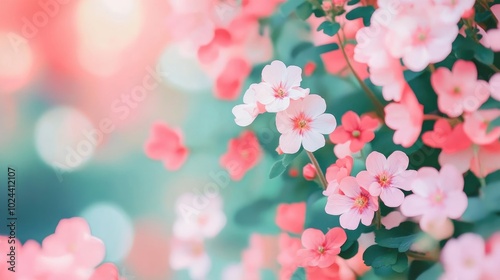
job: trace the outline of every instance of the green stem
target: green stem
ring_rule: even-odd
[[[430,261],[436,262],[439,261],[439,258],[434,254],[423,253],[409,250],[411,251],[407,251],[406,254],[407,256],[417,260]]]
[[[488,65],[491,69],[498,73],[500,72],[500,69],[499,68],[492,64]]]
[[[375,214],[376,214],[375,219],[375,223],[377,231],[379,229],[381,229],[381,212],[380,205],[379,207]],[[380,199],[379,201],[379,206],[380,204]]]
[[[317,172],[317,176],[318,176],[322,186],[324,190],[326,190],[328,185],[328,183],[321,168],[320,167],[318,162],[316,158],[312,152],[306,151],[309,158],[311,162],[314,166],[315,167]]]

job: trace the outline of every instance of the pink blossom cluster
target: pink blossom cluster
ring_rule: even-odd
[[[176,204],[176,219],[173,225],[173,236],[171,240],[170,261],[171,268],[175,270],[188,269],[191,279],[204,279],[209,272],[211,267],[211,263],[210,258],[206,250],[204,241],[208,238],[213,238],[217,236],[226,224],[226,217],[223,211],[223,206],[222,199],[218,196],[208,199],[196,195],[191,193],[185,193],[178,198]]]
[[[309,89],[300,88],[302,70],[296,66],[286,66],[283,62],[276,60],[269,65],[265,66],[262,72],[262,83],[252,84],[243,97],[244,104],[235,106],[233,112],[237,125],[246,126],[251,124],[259,114],[265,112],[276,113],[276,127],[281,134],[278,148],[284,153],[291,154],[298,152],[301,146],[307,151],[313,152],[324,146],[326,142],[323,134],[332,133],[336,126],[336,120],[333,115],[326,113],[326,101],[318,95],[309,94]]]
[[[23,244],[18,240],[3,236],[0,236],[0,250],[2,262],[0,264],[0,278],[6,280],[66,279],[79,280],[125,280],[120,275],[116,266],[111,263],[102,263],[105,255],[105,246],[103,242],[92,235],[88,224],[83,218],[75,217],[76,218],[62,219],[58,224],[54,233],[46,237],[41,244],[33,240],[28,240]],[[9,265],[10,255],[14,254],[16,260],[13,266]],[[7,269],[12,266],[15,273]]]

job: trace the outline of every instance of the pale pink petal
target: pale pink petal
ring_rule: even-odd
[[[449,153],[441,152],[438,158],[439,162],[442,166],[445,165],[449,164],[455,166],[456,169],[460,172],[464,172],[468,171],[471,166],[471,161],[474,155],[474,152],[472,146],[470,148],[460,151],[456,153]]]
[[[341,180],[339,188],[345,195],[351,198],[356,198],[361,193],[361,189],[357,182],[356,183],[356,178],[349,176]]]
[[[266,105],[271,103],[276,99],[274,96],[274,90],[270,84],[264,83],[260,83],[253,86],[253,89],[255,93],[255,99],[260,103]]]
[[[336,120],[334,116],[330,114],[323,114],[314,119],[311,123],[311,128],[318,132],[322,134],[327,134],[332,133],[335,129],[337,124]]]
[[[389,230],[389,229],[394,228],[398,226],[407,219],[406,218],[406,217],[401,214],[401,212],[397,211],[392,211],[381,219],[382,224],[386,227],[385,228]]]
[[[309,89],[305,89],[299,88],[298,87],[296,88],[288,89],[288,97],[293,100],[297,100],[301,98],[303,98],[308,95],[310,91]]]
[[[302,144],[303,144],[304,149],[310,152],[314,152],[320,148],[325,146],[325,137],[320,133],[314,130],[312,130],[303,134]]]
[[[365,225],[366,226],[370,226],[373,220],[375,211],[371,211],[365,210],[361,215],[361,223]]]
[[[489,83],[491,95],[493,98],[499,101],[500,101],[500,73],[496,73],[490,78]]]
[[[369,188],[372,183],[375,182],[375,177],[367,171],[363,170],[364,171],[360,171],[356,177],[356,180],[359,185],[363,186],[368,189],[371,189]]]
[[[382,190],[380,196],[381,200],[385,203],[386,206],[391,207],[397,207],[401,205],[404,199],[404,195],[402,191],[400,189],[391,187],[386,187],[388,188],[382,188]]]
[[[279,112],[287,109],[290,103],[290,99],[288,98],[279,99],[281,98],[275,98],[272,102],[264,106],[268,112]]]
[[[235,123],[240,126],[244,127],[249,125],[254,121],[258,114],[257,107],[256,105],[248,104],[239,104],[241,105],[236,105],[232,110],[232,112],[235,117]]]
[[[456,219],[460,218],[462,216],[466,209],[468,204],[467,195],[462,191],[454,191],[450,193],[447,193],[446,198],[444,202],[446,209],[446,213],[449,218]]]
[[[300,148],[302,140],[302,137],[297,133],[293,131],[290,131],[286,133],[281,135],[279,139],[279,146],[284,153],[293,154],[297,152]]]
[[[445,165],[441,167],[440,174],[438,180],[438,184],[440,188],[446,192],[454,191],[463,190],[464,186],[464,179],[461,173],[454,166],[450,165]]]
[[[318,247],[323,245],[325,241],[325,236],[321,230],[316,229],[312,228],[307,228],[302,234],[301,241],[303,246],[308,249],[312,249],[316,250]]]
[[[361,216],[358,211],[359,210],[353,209],[345,213],[340,216],[340,224],[343,228],[347,229],[354,230],[358,227],[361,219]]]
[[[435,215],[424,215],[420,221],[420,226],[422,230],[430,235],[437,240],[442,240],[450,237],[453,235],[454,227],[452,221],[447,218],[443,216]]]
[[[302,101],[304,112],[308,117],[313,118],[313,119],[322,114],[326,111],[326,102],[321,96],[314,94],[310,94]]]
[[[417,194],[423,197],[426,197],[437,188],[437,179],[439,176],[439,172],[435,168],[429,167],[423,167],[418,170],[417,177],[413,180],[412,185],[412,191]]]
[[[281,83],[283,79],[284,73],[286,73],[287,68],[285,64],[279,60],[275,60],[270,65],[266,65],[263,69],[262,72],[262,81],[263,81],[273,86],[277,86]]]
[[[408,156],[404,153],[400,151],[394,151],[387,159],[387,170],[390,174],[395,175],[399,174],[400,173],[408,168],[409,160]]]
[[[278,132],[282,133],[283,134],[291,132],[293,128],[293,124],[292,120],[287,113],[288,112],[281,111],[283,112],[278,112],[276,115],[276,124]]]
[[[352,208],[353,204],[353,200],[350,198],[344,195],[338,194],[333,194],[328,197],[328,201],[325,207],[325,211],[327,214],[334,215],[339,215],[348,211]]]
[[[296,66],[289,66],[284,72],[283,81],[284,87],[287,89],[291,89],[291,88],[300,86],[301,80],[302,82],[302,78],[301,76],[302,72],[301,68],[300,68]]]
[[[366,168],[369,173],[373,175],[380,174],[385,171],[386,165],[386,160],[385,156],[378,152],[374,151],[367,156],[366,161]]]
[[[404,199],[404,200],[400,208],[401,209],[401,213],[407,217],[413,217],[421,215],[425,213],[430,205],[429,204],[427,200],[417,195],[413,194],[408,196]]]

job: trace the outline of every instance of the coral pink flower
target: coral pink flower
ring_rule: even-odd
[[[314,72],[315,71],[317,66],[315,66],[317,65],[313,62],[310,61],[306,63],[304,67],[304,72],[305,76],[311,76]]]
[[[451,117],[458,117],[464,112],[475,112],[489,97],[489,89],[487,81],[477,80],[477,69],[473,62],[459,60],[455,62],[451,71],[443,67],[438,68],[431,76],[431,83],[438,96],[438,104],[439,110]]]
[[[150,136],[145,145],[145,152],[147,156],[155,160],[162,160],[165,168],[172,171],[180,169],[187,159],[189,152],[184,143],[182,132],[176,128],[171,128],[167,125],[162,123],[155,123],[152,127]]]
[[[326,176],[325,176],[328,182],[334,181],[335,179],[338,183],[339,182],[344,178],[348,176],[350,176],[353,166],[353,158],[350,156],[345,156],[347,157],[337,159],[335,163],[329,166],[326,171]]]
[[[385,156],[378,152],[374,151],[367,156],[366,163],[366,171],[360,171],[356,177],[357,182],[361,185],[367,187],[371,195],[376,196],[380,196],[381,200],[389,207],[395,207],[400,206],[404,199],[404,194],[401,189],[408,191],[410,190],[408,182],[416,175],[416,171],[412,170],[407,170],[409,163],[409,159],[407,155],[400,151],[394,151],[386,160]]]
[[[471,233],[467,233],[460,236],[456,239],[449,240],[444,247],[441,254],[441,261],[445,269],[444,279],[471,279],[469,280],[478,279],[476,280],[482,279],[483,268],[485,259],[485,243],[481,236]]]
[[[361,186],[357,183],[356,178],[350,176],[345,178],[341,181],[339,186],[341,193],[330,195],[325,209],[326,213],[333,215],[340,215],[340,225],[344,228],[353,230],[357,228],[360,222],[365,225],[369,226],[373,219],[375,211],[379,208],[377,197],[370,195],[365,186]]]
[[[392,103],[387,105],[384,110],[385,112],[385,121],[388,127],[396,131],[393,137],[394,143],[399,144],[406,148],[412,146],[418,138],[421,131],[423,119],[423,106],[418,101],[415,95],[409,86],[406,86],[400,103]]]
[[[276,60],[269,65],[265,66],[262,72],[262,82],[255,86],[257,101],[265,105],[266,110],[269,112],[279,112],[287,109],[290,104],[290,100],[297,100],[302,98],[309,94],[309,89],[303,89],[299,87],[302,80],[301,74],[302,70],[296,66],[291,66],[287,67],[283,62]]]
[[[321,230],[310,228],[305,230],[302,235],[301,240],[302,244],[305,249],[300,249],[296,255],[303,266],[316,266],[322,268],[330,267],[335,261],[336,257],[341,251],[340,247],[346,242],[347,236],[345,232],[342,228],[337,227],[329,230],[325,236]]]
[[[276,265],[276,260],[279,253],[278,238],[275,236],[269,236],[257,234],[254,233],[250,236],[249,247],[243,251],[242,256],[242,261],[245,274],[247,278],[252,280],[256,280],[260,279],[260,269],[267,268],[274,268]]]
[[[189,274],[192,279],[204,279],[210,270],[211,262],[209,255],[207,254],[202,240],[196,239],[179,239],[175,238],[171,240],[170,265],[173,270],[189,269]]]
[[[356,113],[352,111],[347,111],[342,117],[342,125],[338,126],[338,128],[330,134],[330,140],[335,144],[341,144],[350,141],[350,150],[354,153],[359,151],[363,148],[365,144],[373,140],[375,136],[374,132],[379,124],[377,120],[368,115],[365,115],[360,118]]]
[[[386,64],[382,67],[370,67],[370,80],[376,85],[382,87],[382,92],[384,99],[388,101],[393,100],[397,102],[400,101],[407,83],[404,77],[403,71],[403,67],[398,59],[391,59],[393,58],[387,60]]]
[[[250,125],[255,119],[259,114],[265,112],[264,105],[258,103],[255,96],[255,92],[254,87],[257,84],[252,84],[249,88],[245,93],[243,99],[244,104],[236,105],[232,110],[232,112],[235,117],[235,123],[240,126],[244,127]]]
[[[281,150],[285,153],[292,154],[297,152],[302,144],[305,150],[312,152],[317,150],[325,145],[325,137],[321,134],[329,134],[336,128],[336,120],[334,116],[330,114],[325,114],[326,106],[325,100],[318,95],[307,95],[304,99],[291,102],[289,107],[284,111],[278,113],[276,117],[276,123],[278,131],[282,134],[279,141]]]
[[[495,127],[492,131],[488,132],[489,123],[499,117],[500,117],[500,109],[489,109],[487,110],[479,110],[479,111],[464,115],[464,126],[463,126],[465,133],[470,139],[474,144],[485,145],[490,144],[498,140],[500,136],[500,127]]]
[[[221,198],[217,196],[209,200],[209,201],[204,208],[200,209],[192,207],[197,200],[198,202],[200,198],[191,193],[185,193],[177,199],[176,204],[177,218],[173,225],[173,232],[175,236],[180,239],[205,238],[213,238],[222,230],[226,223],[226,217],[223,211],[223,202]]]
[[[311,181],[315,179],[317,174],[316,168],[315,168],[313,164],[309,163],[310,164],[306,164],[303,168],[303,176],[306,180]]]
[[[500,101],[500,73],[496,73],[490,78],[489,83],[490,88],[491,96],[492,97],[497,100]]]
[[[229,141],[228,150],[220,159],[220,163],[228,172],[232,180],[238,181],[242,179],[246,172],[255,166],[259,162],[262,157],[262,150],[255,134],[251,131],[244,131],[240,136]]]
[[[463,192],[464,184],[464,180],[461,173],[454,167],[450,165],[444,165],[439,172],[435,169],[430,167],[424,167],[418,170],[416,178],[411,183],[411,187],[413,194],[406,197],[401,207],[402,214],[408,217],[414,217],[421,216],[420,225],[424,231],[430,224],[445,220],[448,218],[457,219],[461,217],[467,207],[467,195]]]
[[[439,162],[442,166],[447,164],[452,165],[461,172],[465,172],[470,169],[477,177],[484,178],[489,174],[498,170],[500,170],[500,161],[497,160],[500,156],[500,142],[497,141],[491,144],[479,146],[476,150],[472,145],[466,149],[452,153],[441,152],[439,156]]]
[[[72,256],[73,264],[77,267],[88,268],[94,268],[104,259],[105,249],[103,242],[99,239],[92,236],[88,223],[83,218],[75,217],[77,218],[66,219],[62,219],[57,226],[54,234],[47,236],[42,243],[43,254],[49,257],[57,257]]]
[[[302,247],[300,239],[291,237],[285,233],[281,233],[278,238],[279,248],[279,253],[277,257],[277,261],[281,267],[279,274],[279,280],[289,280],[297,268],[300,264],[297,258],[297,253]]]
[[[250,73],[251,69],[251,65],[243,59],[239,58],[233,58],[228,61],[223,70],[216,79],[214,93],[217,98],[224,100],[235,100],[239,95],[242,89],[243,83]]]
[[[105,263],[101,265],[94,271],[94,272],[89,280],[125,280],[125,278],[121,278],[119,272],[117,268],[114,264],[110,263]]]
[[[277,209],[276,222],[277,226],[282,230],[297,234],[299,234],[303,231],[304,227],[306,211],[306,202],[300,202],[298,203],[284,204],[279,204]]]
[[[466,149],[470,147],[472,143],[465,133],[464,130],[463,123],[460,123],[452,127],[450,123],[445,119],[440,119],[435,122],[433,131],[428,131],[423,134],[422,137],[423,142],[427,145],[434,148],[438,148],[442,149],[446,153],[454,153]]]

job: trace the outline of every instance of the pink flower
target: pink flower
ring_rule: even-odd
[[[406,217],[403,215],[398,211],[393,211],[381,218],[381,222],[384,227],[389,230],[389,229],[398,227],[400,224],[406,220]]]
[[[187,159],[189,152],[184,143],[182,132],[176,128],[171,128],[167,125],[162,123],[155,123],[152,127],[150,136],[145,145],[145,152],[147,156],[155,160],[162,160],[165,168],[172,171],[180,169]]]
[[[276,223],[279,228],[284,231],[287,231],[292,233],[299,234],[303,231],[304,227],[306,211],[306,202],[300,202],[296,203],[287,204],[283,203],[278,205],[276,219]]]
[[[206,252],[203,242],[199,239],[179,239],[175,238],[171,240],[170,265],[173,270],[189,269],[189,274],[192,279],[205,279],[205,278],[209,271],[211,266],[211,261],[209,256]]]
[[[313,164],[309,163],[310,164],[306,164],[303,168],[303,175],[306,180],[311,181],[315,179],[317,174],[316,168],[315,168]]]
[[[499,117],[500,117],[500,109],[489,109],[487,110],[479,110],[479,111],[464,115],[464,129],[465,133],[475,144],[484,145],[490,144],[498,140],[500,136],[500,127],[496,127],[491,131],[487,133],[489,123]]]
[[[228,61],[223,70],[216,79],[215,84],[215,88],[214,93],[217,98],[224,100],[235,100],[239,96],[244,82],[247,77],[250,73],[251,69],[251,65],[245,60],[241,58],[233,58]]]
[[[401,189],[408,191],[410,190],[408,181],[412,179],[417,172],[413,170],[407,170],[409,163],[409,159],[407,155],[400,151],[394,151],[386,160],[385,156],[378,152],[374,151],[367,156],[366,163],[366,167],[367,171],[360,171],[356,177],[357,182],[361,185],[368,187],[370,194],[374,196],[380,196],[381,200],[389,207],[395,207],[400,206],[404,199],[404,194]]]
[[[278,238],[279,248],[279,253],[277,257],[277,261],[281,267],[279,274],[279,280],[289,280],[297,268],[300,264],[297,258],[297,253],[302,247],[300,239],[291,237],[285,233],[281,233]]]
[[[302,235],[301,240],[302,244],[305,248],[298,251],[297,256],[303,266],[316,266],[322,268],[328,267],[334,263],[337,255],[341,252],[341,246],[347,241],[347,236],[345,232],[342,228],[337,227],[329,230],[325,236],[321,230],[310,228],[305,230]]]
[[[118,270],[116,266],[112,263],[105,263],[101,265],[100,265],[94,272],[89,280],[125,280],[125,278],[121,278]]]
[[[450,239],[444,247],[441,254],[441,261],[445,269],[444,279],[463,279],[474,280],[485,279],[480,276],[482,276],[485,258],[485,243],[481,236],[470,233],[460,235],[457,239]]]
[[[496,73],[490,78],[489,83],[490,88],[491,96],[492,97],[497,100],[500,101],[500,73]]]
[[[439,163],[442,165],[451,165],[461,172],[465,172],[470,169],[477,177],[483,178],[499,169],[500,171],[500,161],[497,160],[500,155],[500,143],[499,141],[486,145],[482,145],[476,148],[471,145],[466,149],[451,153],[441,152],[439,156]]]
[[[433,2],[437,7],[437,14],[441,20],[447,23],[457,23],[460,19],[464,13],[471,9],[474,11],[473,9],[475,1],[473,0],[452,0],[454,1],[448,0],[434,0]]]
[[[357,183],[356,178],[350,176],[341,180],[339,188],[342,193],[330,195],[325,209],[326,213],[333,215],[340,215],[340,225],[344,228],[353,230],[357,228],[360,222],[365,225],[369,226],[373,219],[375,211],[379,209],[377,197],[370,195],[365,186],[361,186]]]
[[[396,131],[393,137],[394,143],[399,144],[406,148],[412,146],[418,138],[421,131],[423,119],[423,106],[418,101],[415,95],[409,86],[406,86],[400,103],[391,103],[386,106],[384,110],[385,112],[385,121],[388,127]]]
[[[77,218],[62,219],[57,226],[54,234],[48,236],[43,240],[42,245],[43,254],[51,258],[58,257],[71,257],[72,262],[75,267],[88,268],[94,268],[104,259],[105,249],[103,242],[99,239],[91,235],[90,229],[88,224],[83,218],[75,217]]]
[[[335,163],[329,166],[326,171],[326,176],[325,176],[328,182],[330,182],[335,180],[339,182],[344,178],[350,175],[351,172],[353,167],[353,158],[350,156],[345,156],[347,157],[337,159]]]
[[[269,112],[279,112],[287,109],[290,104],[290,100],[297,100],[302,98],[309,94],[309,89],[303,89],[299,87],[302,80],[301,76],[302,70],[296,66],[291,66],[287,67],[283,62],[276,60],[269,65],[265,66],[262,72],[262,82],[255,86],[257,101],[265,105],[266,110]]]
[[[265,112],[264,105],[257,102],[254,87],[257,85],[253,83],[245,93],[243,99],[244,104],[236,105],[232,110],[232,112],[235,117],[235,123],[240,126],[244,127],[250,125],[255,119],[261,113]]]
[[[219,197],[215,197],[210,199],[206,206],[200,209],[194,208],[195,202],[201,199],[192,193],[185,193],[177,199],[176,204],[177,218],[173,225],[173,232],[176,237],[180,239],[207,238],[213,238],[222,230],[226,223],[226,217],[223,211],[223,200]]]
[[[455,62],[451,71],[443,67],[438,68],[431,76],[431,83],[438,96],[438,104],[439,110],[451,117],[458,117],[464,112],[475,112],[489,97],[489,89],[487,81],[477,80],[477,71],[474,63],[462,60],[459,60]]]
[[[220,159],[220,163],[228,172],[232,180],[237,181],[241,180],[248,170],[254,167],[260,160],[262,156],[262,150],[255,134],[251,131],[243,131],[240,137],[229,140],[228,151]]]
[[[427,145],[434,148],[438,148],[442,149],[446,153],[454,153],[466,149],[470,147],[472,143],[464,131],[463,123],[460,123],[452,127],[450,123],[445,119],[440,119],[435,122],[433,131],[428,131],[423,134],[422,137],[423,142]]]
[[[350,150],[354,153],[359,151],[363,148],[365,144],[373,140],[375,136],[374,131],[379,125],[378,121],[370,116],[366,115],[360,118],[356,113],[352,111],[347,111],[342,117],[342,125],[338,126],[338,128],[330,134],[330,140],[335,144],[341,144],[350,141]]]
[[[243,251],[242,256],[242,260],[244,272],[247,278],[253,280],[260,280],[260,270],[263,268],[274,268],[276,264],[276,260],[279,253],[279,248],[278,243],[279,237],[262,235],[253,233],[250,237],[249,247]]]
[[[279,141],[279,146],[284,153],[292,154],[297,152],[302,144],[305,150],[312,152],[317,150],[325,145],[325,140],[322,134],[329,134],[336,128],[336,121],[334,116],[330,114],[325,114],[326,106],[325,100],[318,95],[307,95],[304,99],[291,102],[289,107],[284,111],[278,113],[276,117],[276,123],[278,131],[282,134]]]
[[[408,217],[414,217],[421,216],[420,227],[424,230],[434,223],[445,220],[448,218],[457,219],[461,217],[467,207],[467,195],[463,192],[464,184],[464,180],[461,173],[454,167],[450,165],[444,165],[439,172],[435,169],[430,167],[424,167],[419,169],[416,177],[411,183],[412,194],[406,197],[401,207],[402,214]]]

